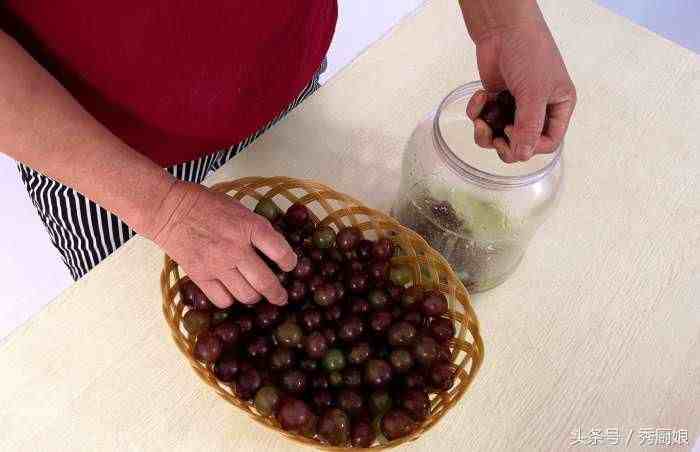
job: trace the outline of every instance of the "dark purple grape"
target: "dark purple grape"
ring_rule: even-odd
[[[361,260],[366,261],[370,259],[372,255],[372,249],[374,244],[371,240],[362,239],[358,244],[356,248],[357,257]]]
[[[369,286],[369,280],[368,275],[362,272],[358,272],[351,275],[348,279],[346,283],[348,289],[351,293],[356,294],[361,294],[366,293]]]
[[[225,346],[231,346],[237,342],[241,335],[241,331],[238,325],[231,321],[226,321],[216,326],[213,330],[213,334],[219,337]]]
[[[313,244],[318,248],[324,249],[329,248],[335,243],[336,236],[335,231],[331,228],[327,226],[320,226],[313,234]]]
[[[346,360],[344,355],[341,350],[337,349],[329,349],[323,359],[323,365],[326,370],[330,372],[342,370],[346,364]]]
[[[254,365],[249,361],[245,360],[241,360],[239,363],[239,373],[245,371],[249,370],[254,368]]]
[[[305,280],[309,279],[312,275],[313,271],[313,267],[311,259],[305,256],[297,258],[297,264],[293,270],[292,273],[294,277],[300,280]]]
[[[416,371],[414,371],[405,376],[404,381],[404,386],[408,389],[420,389],[425,388],[425,379],[424,375]]]
[[[432,366],[429,374],[431,386],[438,390],[443,391],[449,390],[453,386],[456,370],[456,366],[450,361],[439,360]]]
[[[278,279],[278,280],[283,287],[287,287],[291,282],[292,281],[292,277],[290,272],[277,271],[276,273],[275,273]]]
[[[311,387],[314,389],[326,389],[329,387],[329,383],[326,375],[322,374],[318,374],[314,375],[311,380]]]
[[[303,250],[303,254],[308,257],[310,258],[311,251],[314,249],[312,242],[310,238],[306,237],[302,241],[301,245]],[[304,236],[303,231],[302,232],[302,236]]]
[[[313,262],[318,263],[322,262],[324,259],[325,255],[323,250],[318,248],[313,248],[309,253],[309,257]]]
[[[370,423],[366,421],[358,421],[353,424],[351,431],[351,443],[353,447],[369,448],[374,442],[376,437],[374,432]]]
[[[404,289],[403,288],[392,283],[387,283],[385,289],[389,297],[392,302],[399,302],[402,297]]]
[[[417,286],[412,286],[405,290],[404,291],[401,300],[401,305],[406,309],[419,309],[424,296],[423,292],[421,288]]]
[[[185,279],[181,284],[180,290],[182,303],[197,310],[206,310],[214,308],[214,306],[209,300],[204,293],[195,283],[188,279]]]
[[[515,100],[509,92],[506,90],[499,93],[495,100],[489,100],[484,104],[479,117],[485,121],[492,130],[493,138],[498,137],[507,138],[504,131],[507,126],[513,124],[515,119],[516,104]]]
[[[407,284],[411,282],[413,275],[411,268],[405,265],[392,265],[390,269],[390,279],[393,284],[403,287]]]
[[[358,258],[356,250],[352,250],[343,252],[345,259],[346,261],[357,260],[358,260]]]
[[[404,321],[400,321],[391,326],[388,332],[387,336],[389,344],[394,347],[405,347],[410,345],[415,341],[417,334],[416,327],[411,323]]]
[[[292,244],[290,243],[291,246],[293,251],[296,255],[298,259],[302,258],[305,254],[304,248],[299,244]],[[293,276],[293,271],[292,274]]]
[[[336,290],[336,294],[337,300],[342,300],[345,298],[346,292],[345,286],[339,281],[336,281],[334,284]]]
[[[256,359],[259,358],[263,358],[269,354],[271,350],[271,344],[269,340],[266,336],[256,336],[249,341],[246,347],[246,351],[249,357]]]
[[[430,321],[429,328],[430,332],[435,339],[440,342],[444,342],[454,337],[455,333],[455,329],[453,321],[450,319],[441,317],[437,317]]]
[[[324,356],[328,349],[328,342],[321,332],[316,331],[307,336],[304,344],[306,353],[310,358],[315,359],[319,359]]]
[[[358,339],[364,332],[365,327],[363,322],[358,316],[353,316],[341,322],[337,332],[339,339],[345,342],[352,342]]]
[[[318,425],[318,434],[321,439],[334,446],[341,446],[347,444],[350,436],[350,420],[347,414],[343,411],[337,408],[328,409],[320,418]]]
[[[374,289],[369,292],[368,296],[368,300],[373,310],[381,310],[387,308],[389,302],[389,298],[387,294],[384,290],[380,289]]]
[[[180,299],[181,303],[187,306],[191,307],[193,304],[194,293],[197,291],[201,291],[198,286],[188,278],[184,278],[179,281],[179,285]]]
[[[295,356],[294,351],[288,348],[282,347],[278,347],[271,353],[270,358],[270,368],[274,371],[279,371],[283,370],[288,369],[294,366],[295,362]]]
[[[254,367],[240,372],[236,377],[235,392],[238,397],[244,399],[251,399],[262,385],[262,379],[260,373]]]
[[[344,384],[343,377],[340,371],[333,371],[328,374],[328,378],[329,384],[331,387],[338,388],[343,386]]]
[[[389,278],[390,265],[388,261],[373,261],[369,266],[369,274],[371,279],[377,284],[382,284]]]
[[[430,401],[428,395],[424,390],[414,389],[410,389],[403,392],[398,398],[400,407],[406,411],[412,419],[418,422],[424,421],[430,415]]]
[[[369,407],[371,412],[375,415],[381,415],[388,411],[392,406],[392,397],[387,391],[383,389],[379,389],[372,392],[369,397],[368,402]]]
[[[307,385],[307,377],[305,373],[299,370],[290,369],[284,372],[282,376],[281,381],[283,389],[290,393],[295,394],[299,394],[303,393],[306,389]]]
[[[394,247],[393,243],[390,239],[386,238],[381,238],[373,244],[372,251],[372,257],[377,260],[386,260],[390,259],[393,255],[394,251]]]
[[[311,439],[315,438],[316,434],[317,434],[318,416],[312,414],[307,421],[298,430],[299,434],[307,438]]]
[[[254,405],[257,411],[264,416],[269,416],[273,414],[277,408],[281,400],[281,396],[278,389],[273,386],[263,386],[256,393],[254,401]]]
[[[356,366],[361,364],[365,362],[369,358],[371,354],[371,350],[370,345],[366,342],[361,342],[354,345],[350,350],[348,357],[348,362],[352,365]]]
[[[319,271],[321,276],[328,279],[333,278],[340,270],[340,264],[332,260],[326,260],[321,262],[319,266]]]
[[[245,335],[249,334],[252,330],[254,325],[254,319],[252,315],[244,314],[237,317],[233,322],[238,325],[241,332],[241,335]]]
[[[432,337],[424,336],[418,339],[415,344],[413,350],[413,355],[418,363],[425,366],[429,366],[437,358],[438,346],[437,342]]]
[[[391,349],[384,339],[380,338],[374,341],[373,345],[374,355],[376,358],[381,359],[388,360],[390,355]]]
[[[317,289],[321,286],[326,283],[326,280],[320,275],[317,274],[312,276],[311,277],[308,282],[309,291],[311,294],[315,293]]]
[[[190,310],[183,316],[183,325],[186,331],[192,336],[198,335],[208,330],[211,324],[211,315],[209,311],[205,310]]]
[[[255,322],[257,327],[263,329],[268,329],[277,325],[282,319],[282,312],[279,306],[265,302],[261,302],[256,305],[256,315]]]
[[[291,230],[286,236],[288,242],[292,245],[297,246],[301,246],[303,245],[303,241],[304,239],[302,231],[298,230]]]
[[[392,372],[390,364],[386,361],[381,359],[371,359],[365,364],[364,377],[366,384],[374,386],[382,386],[388,383],[392,377]]]
[[[299,325],[290,321],[286,321],[278,326],[275,331],[275,338],[280,345],[288,347],[297,347],[302,343],[303,337],[303,333]]]
[[[389,360],[392,366],[397,373],[404,373],[408,371],[413,365],[413,358],[411,354],[408,350],[404,349],[395,349],[390,353]]]
[[[284,219],[286,223],[294,227],[301,227],[309,221],[310,217],[310,213],[307,207],[301,204],[296,203],[289,207],[284,216]]]
[[[331,391],[325,388],[321,388],[314,391],[312,395],[312,401],[313,405],[317,408],[318,412],[323,412],[334,405],[334,400]]]
[[[232,356],[225,355],[221,356],[214,366],[213,370],[215,375],[217,379],[223,382],[228,383],[233,382],[237,373],[239,372],[239,363],[237,359]]]
[[[343,389],[339,391],[337,398],[337,402],[339,407],[351,416],[355,416],[361,413],[364,407],[364,402],[362,397],[357,391],[350,389]]]
[[[444,343],[442,344],[438,344],[437,359],[438,360],[448,361],[452,361],[452,353],[450,349],[448,344]]]
[[[448,309],[448,304],[446,298],[442,293],[433,290],[426,293],[421,303],[421,311],[427,316],[439,317],[447,313]]]
[[[311,249],[313,246],[312,236],[316,229],[316,224],[310,218],[301,228],[304,237],[308,239],[306,242],[308,243],[307,248]]]
[[[350,313],[357,315],[362,315],[366,314],[370,311],[370,307],[369,303],[366,299],[357,297],[353,297],[349,300],[350,308]]]
[[[365,268],[363,263],[356,259],[354,259],[347,262],[344,269],[345,276],[348,277],[353,274],[363,272]]]
[[[327,256],[331,259],[339,263],[343,262],[345,259],[342,252],[336,248],[332,248],[327,251]]]
[[[423,315],[418,311],[410,311],[403,316],[403,320],[408,322],[412,324],[417,327],[421,327],[423,324]]]
[[[514,96],[507,90],[503,90],[497,94],[496,98],[496,102],[501,106],[505,108],[512,109],[512,114],[515,115],[516,103]]]
[[[198,336],[194,348],[194,355],[196,359],[209,363],[216,361],[223,351],[223,344],[220,338],[213,334],[209,333],[204,333]]]
[[[317,309],[313,308],[302,311],[300,321],[301,324],[306,331],[309,332],[316,330],[320,327],[322,319],[322,313]]]
[[[343,312],[342,306],[338,303],[337,303],[327,308],[324,312],[324,318],[329,322],[335,322],[339,321],[342,316]]]
[[[319,363],[318,365],[318,361],[310,359],[307,358],[300,361],[299,365],[300,369],[306,372],[314,372],[318,369]]]
[[[390,441],[396,439],[406,436],[415,431],[417,426],[406,411],[401,409],[389,410],[382,418],[381,423],[381,430],[385,437]]]
[[[289,398],[281,402],[280,407],[277,413],[277,418],[282,428],[289,431],[295,431],[303,427],[313,415],[313,414],[306,403],[297,399]]]
[[[273,385],[276,384],[275,377],[275,375],[273,375],[272,371],[267,368],[259,368],[257,369],[261,377],[261,386]]]
[[[301,301],[306,297],[308,289],[306,284],[302,281],[295,279],[291,281],[291,283],[287,289],[288,297],[290,302],[297,302]]]
[[[287,232],[288,226],[285,221],[283,217],[284,216],[280,216],[273,221],[271,223],[274,229],[284,235]]]
[[[362,383],[362,372],[357,368],[347,368],[342,372],[343,378],[343,383],[345,387],[354,388],[359,387]]]
[[[335,330],[331,328],[324,328],[322,332],[327,341],[329,346],[333,346],[336,342],[337,340],[337,336]]]
[[[315,290],[314,295],[314,301],[317,305],[325,307],[334,304],[337,300],[337,292],[334,284],[330,283],[324,283]]]
[[[340,230],[336,237],[336,246],[342,251],[348,251],[354,249],[362,239],[362,234],[360,230],[356,227],[350,226],[352,227],[346,227]]]
[[[391,309],[392,318],[395,320],[400,320],[403,314],[403,310],[400,307],[396,306]]]
[[[370,329],[374,332],[380,334],[386,332],[389,328],[393,320],[392,314],[387,311],[377,311],[371,314],[370,321]]]
[[[499,104],[499,103],[493,100],[489,100],[484,104],[479,117],[487,123],[492,130],[492,134],[494,138],[499,137],[505,137],[504,129],[509,125],[507,112]]]

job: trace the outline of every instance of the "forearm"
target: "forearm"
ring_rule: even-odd
[[[514,27],[528,23],[545,21],[535,0],[459,0],[460,5],[468,32],[475,43],[480,41],[496,30]]]
[[[79,191],[124,219],[139,233],[150,229],[151,213],[157,211],[174,182],[173,178],[156,164],[127,146],[85,111],[59,83],[39,65],[10,37],[0,31],[0,151]]]

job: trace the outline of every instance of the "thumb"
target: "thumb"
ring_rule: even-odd
[[[528,160],[532,156],[543,129],[546,113],[546,97],[542,96],[525,95],[520,97],[516,96],[516,111],[513,132],[513,139],[512,143],[513,153],[516,158],[522,161]]]

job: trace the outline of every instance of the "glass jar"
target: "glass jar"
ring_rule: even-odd
[[[444,99],[437,109],[418,124],[407,145],[403,160],[400,190],[391,212],[401,223],[419,233],[430,245],[444,256],[469,290],[473,292],[488,290],[505,281],[515,270],[522,259],[531,238],[555,206],[559,189],[562,183],[562,145],[551,154],[537,155],[526,162],[507,164],[501,161],[495,150],[479,148],[474,141],[473,124],[466,115],[466,106],[471,96],[483,86],[477,81],[457,88]]]

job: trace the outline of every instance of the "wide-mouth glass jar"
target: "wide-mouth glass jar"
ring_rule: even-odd
[[[407,145],[403,160],[400,190],[391,213],[403,224],[419,233],[430,245],[444,256],[469,290],[473,292],[488,290],[505,281],[515,270],[522,259],[530,239],[555,206],[559,189],[562,183],[562,144],[551,154],[533,156],[529,161],[509,164],[503,163],[494,149],[484,149],[475,144],[473,124],[466,115],[466,106],[472,95],[483,86],[478,80],[462,86],[449,93],[438,107],[418,124]]]

